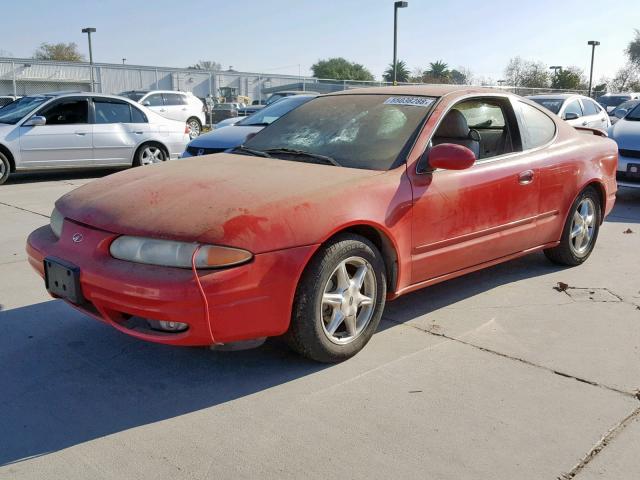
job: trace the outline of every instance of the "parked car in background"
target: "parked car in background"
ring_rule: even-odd
[[[3,95],[5,96],[0,96],[0,108],[4,107],[5,106],[19,98],[21,97],[15,97],[11,95]]]
[[[317,96],[318,95],[301,95],[292,97],[283,98],[248,117],[236,117],[236,123],[225,128],[216,128],[213,132],[206,133],[191,141],[182,155],[182,158],[204,155],[221,152],[242,144],[250,134],[256,133],[282,116]],[[231,120],[227,119],[220,123]]]
[[[527,98],[543,106],[554,113],[574,127],[581,126],[606,130],[610,127],[611,123],[608,115],[604,108],[593,100],[585,96],[574,94],[544,94],[528,96]]]
[[[319,362],[343,361],[363,349],[378,327],[387,299],[540,250],[554,263],[576,267],[586,261],[594,249],[601,224],[615,203],[617,147],[600,129],[580,132],[533,102],[500,90],[443,85],[355,89],[314,98],[279,119],[231,152],[163,164],[150,170],[134,169],[92,181],[58,199],[49,224],[32,232],[27,241],[28,261],[43,279],[50,294],[127,334],[139,339],[172,345],[213,345],[282,335],[294,350]],[[73,243],[72,236],[83,236],[84,242]]]
[[[219,121],[238,116],[238,108],[235,103],[219,103],[214,105],[211,114],[211,119],[212,125],[216,125]]]
[[[242,107],[238,109],[238,116],[245,117],[253,114],[264,107],[264,105],[252,105],[248,106]]]
[[[292,90],[282,91],[276,92],[270,95],[268,99],[266,100],[265,105],[268,105],[283,98],[290,96],[309,94],[318,95],[320,93],[312,91]]]
[[[622,118],[637,105],[640,104],[640,99],[633,100],[628,100],[624,102],[611,111],[609,116],[612,124],[615,124],[618,120]]]
[[[212,125],[211,128],[213,130],[234,125],[239,122],[246,118],[246,117],[237,116],[235,117],[230,117],[226,119],[220,121]]]
[[[640,99],[640,93],[633,92],[631,93],[625,93],[611,94],[609,93],[601,96],[596,99],[599,104],[606,109],[607,113],[611,112],[618,106],[622,103],[629,100]]]
[[[167,119],[132,101],[121,97],[88,93],[26,95],[0,110],[0,184],[5,182],[12,172],[33,170],[84,167],[118,167],[146,165],[178,157],[189,140],[188,129],[184,122]]]
[[[202,126],[206,124],[205,109],[204,103],[190,92],[155,90],[134,90],[120,93],[119,95],[128,98],[141,104],[158,114],[169,119],[185,122],[190,127],[190,137],[195,139],[202,131]]]
[[[612,126],[609,131],[609,136],[618,144],[618,157],[617,180],[619,186],[635,188],[640,188],[640,102],[633,109],[629,111]]]

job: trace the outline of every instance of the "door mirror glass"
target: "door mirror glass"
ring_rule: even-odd
[[[564,120],[574,120],[579,118],[579,116],[577,113],[573,112],[566,112],[563,117]]]
[[[46,118],[43,116],[34,115],[26,121],[23,125],[24,126],[44,126],[46,123]]]
[[[451,143],[445,143],[434,146],[428,151],[428,164],[432,169],[459,170],[463,170],[469,168],[475,163],[476,159],[475,154],[469,148],[459,145]]]

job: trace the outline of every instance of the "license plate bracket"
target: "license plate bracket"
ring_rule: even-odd
[[[56,257],[46,257],[44,260],[45,284],[46,288],[52,295],[69,301],[75,304],[80,304],[85,303],[80,284],[80,268],[71,263]]]

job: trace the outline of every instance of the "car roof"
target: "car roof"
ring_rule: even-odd
[[[455,92],[474,94],[498,93],[509,96],[510,92],[504,90],[488,87],[479,87],[442,84],[440,85],[408,85],[380,87],[367,87],[333,92],[327,95],[376,94],[387,94],[410,95],[423,96],[440,97]]]
[[[576,97],[581,97],[588,98],[582,95],[571,93],[566,93],[558,94],[551,93],[547,94],[530,95],[525,98],[534,99],[560,99],[565,100],[569,98]]]

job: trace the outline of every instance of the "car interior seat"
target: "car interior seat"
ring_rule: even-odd
[[[480,137],[477,131],[469,129],[466,119],[462,113],[458,109],[453,109],[448,112],[439,126],[433,138],[433,145],[448,143],[460,145],[471,149],[478,160],[479,157],[480,147]]]

